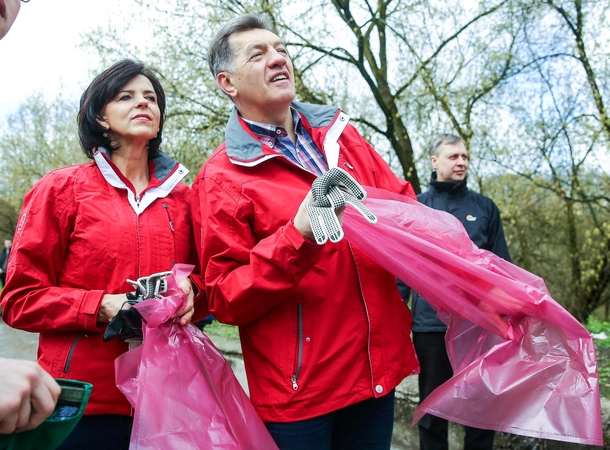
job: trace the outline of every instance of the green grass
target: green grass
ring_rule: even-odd
[[[596,349],[600,390],[601,396],[606,398],[610,398],[610,322],[604,321],[600,321],[594,317],[590,316],[585,326],[590,333],[595,334],[603,332],[609,337],[603,340],[595,339],[594,342]]]
[[[228,338],[234,338],[238,339],[239,337],[238,327],[219,323],[219,322],[215,320],[209,325],[205,326],[204,331],[206,334],[210,334],[222,336]]]
[[[608,337],[607,339],[603,340],[596,339],[595,341],[596,347],[601,348],[610,348],[610,322],[606,321],[600,321],[592,316],[590,316],[587,321],[585,327],[590,333],[594,333],[596,334],[604,332]]]

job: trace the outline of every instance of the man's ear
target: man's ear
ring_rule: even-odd
[[[220,72],[217,76],[216,80],[218,85],[222,91],[233,99],[237,96],[237,90],[235,86],[232,82],[232,74],[225,72]]]
[[[437,157],[436,155],[432,155],[430,158],[431,163],[434,169],[436,170],[437,168]]]

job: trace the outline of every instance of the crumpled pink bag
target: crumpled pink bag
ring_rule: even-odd
[[[346,208],[343,226],[346,238],[379,264],[429,301],[449,327],[446,336],[447,350],[455,375],[431,394],[416,410],[413,424],[427,413],[466,425],[527,436],[594,445],[603,445],[602,423],[595,348],[589,332],[551,297],[542,279],[474,245],[459,220],[447,213],[429,208],[410,198],[367,187],[368,197],[365,203],[378,218],[378,224],[370,224],[352,209]]]
[[[135,409],[130,449],[151,450],[182,450],[187,449],[242,450],[277,449],[276,445],[233,373],[228,363],[205,334],[191,324],[183,328],[171,318],[183,305],[184,295],[178,284],[191,273],[193,266],[178,263],[168,278],[168,292],[162,300],[146,300],[134,306],[143,315],[143,345],[116,358],[115,367],[117,385]]]

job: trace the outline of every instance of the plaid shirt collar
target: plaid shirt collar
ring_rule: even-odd
[[[243,120],[247,123],[249,127],[257,136],[261,142],[272,148],[276,148],[276,142],[281,134],[286,130],[282,127],[270,124],[249,120],[240,115]],[[297,136],[302,134],[302,121],[299,113],[292,107],[290,107],[294,125],[294,131]]]

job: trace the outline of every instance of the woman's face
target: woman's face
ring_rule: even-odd
[[[160,122],[160,111],[157,101],[157,96],[150,81],[144,75],[138,75],[127,83],[115,97],[102,109],[100,123],[108,130],[110,140],[121,145],[126,144],[145,143],[154,138],[159,130]]]
[[[20,9],[21,4],[21,0],[0,0],[0,40],[4,37],[9,30],[16,18]]]

